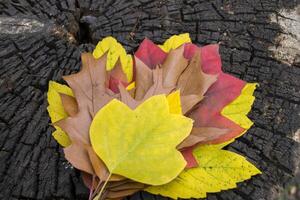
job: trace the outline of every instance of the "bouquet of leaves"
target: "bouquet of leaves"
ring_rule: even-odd
[[[157,45],[145,38],[134,55],[128,55],[122,45],[113,38],[108,37],[99,42],[93,53],[81,53],[82,67],[80,72],[63,77],[69,86],[50,81],[48,95],[48,111],[55,130],[52,135],[63,148],[66,159],[76,168],[81,171],[83,181],[90,190],[89,199],[121,199],[138,191],[143,190],[175,199],[180,198],[204,198],[207,194],[237,187],[236,183],[243,181],[261,172],[243,157],[235,153],[221,149],[246,132],[253,123],[246,116],[251,109],[254,98],[255,83],[247,83],[223,72],[221,68],[221,60],[218,50],[218,45],[210,45],[199,47],[192,43],[189,34],[174,35],[162,45]]]

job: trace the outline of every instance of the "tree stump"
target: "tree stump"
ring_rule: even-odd
[[[133,53],[145,36],[158,44],[174,34],[189,32],[193,42],[202,45],[214,43],[220,43],[224,71],[249,82],[258,82],[261,86],[255,91],[256,100],[249,116],[256,123],[247,133],[227,148],[245,156],[264,173],[238,185],[238,188],[214,194],[209,194],[207,200],[263,200],[276,199],[282,195],[285,188],[299,171],[300,143],[300,75],[299,42],[299,1],[295,0],[142,0],[135,1],[117,0],[0,0],[0,177],[0,199],[87,199],[88,193],[80,178],[80,174],[65,160],[62,150],[51,136],[53,130],[46,110],[47,104],[46,94],[49,80],[62,81],[62,76],[77,72],[80,67],[80,53],[84,51],[92,51],[99,40],[106,36],[111,35],[124,45],[129,53]],[[137,200],[168,199],[163,197],[156,197],[145,192],[140,192],[126,199]]]

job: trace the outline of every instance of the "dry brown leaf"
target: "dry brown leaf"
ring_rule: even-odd
[[[182,113],[185,114],[189,111],[198,103],[203,99],[203,96],[201,95],[195,95],[191,94],[191,95],[182,96],[180,97],[181,101]]]
[[[96,175],[101,179],[99,180],[107,180],[107,179],[109,176],[109,172],[105,165],[98,157],[94,151],[91,146],[87,147],[86,147],[88,154],[90,160]]]
[[[166,94],[166,95],[170,93],[175,87],[176,86],[164,86],[164,82],[163,71],[159,66],[155,66],[157,67],[153,70],[152,69],[153,77],[153,84],[146,93],[143,99],[143,101],[151,97],[152,96],[162,94]]]
[[[106,195],[105,193],[104,196],[109,199],[122,198],[133,194],[141,190],[142,189],[128,189],[128,190],[112,191],[107,191]]]
[[[211,127],[202,127],[198,128],[194,127],[193,128],[190,135],[179,145],[178,144],[177,149],[183,149],[183,148],[192,146],[198,143],[211,141],[227,133],[228,133],[229,130],[227,129],[223,129]]]
[[[108,179],[110,173],[109,172],[107,168],[103,162],[97,155],[91,146],[86,146],[86,147],[91,163],[96,175],[98,176],[100,180],[107,180],[107,177]],[[109,180],[112,181],[117,181],[124,180],[125,178],[125,177],[118,175],[112,174]]]
[[[136,57],[135,58],[135,82],[136,86],[135,97],[136,100],[142,100],[146,93],[153,84],[153,79],[152,70]]]
[[[110,184],[110,185],[107,189],[110,191],[118,191],[132,189],[141,189],[145,188],[145,184],[137,182],[127,179],[127,182],[121,183],[118,185],[114,185]],[[115,182],[110,182],[113,183]]]
[[[183,54],[184,50],[184,45],[182,45],[182,46],[176,49],[170,51],[167,57],[162,66],[163,74],[163,83],[164,87],[175,87],[177,83],[178,79],[187,66],[188,64],[188,60],[184,58]]]
[[[94,155],[92,151],[88,152],[91,147],[89,136],[89,130],[92,119],[96,112],[112,99],[114,98],[114,93],[106,88],[107,80],[106,70],[105,66],[106,62],[106,54],[97,60],[93,58],[92,54],[88,53],[84,53],[82,56],[82,67],[79,73],[63,77],[67,82],[73,91],[77,101],[78,109],[75,114],[74,101],[67,97],[63,96],[62,97],[63,104],[66,110],[72,114],[68,117],[53,124],[58,126],[67,132],[72,142],[72,145],[64,150],[66,157],[71,164],[77,168],[94,175],[94,169],[102,180],[108,177],[109,172],[101,160]],[[73,104],[68,104],[71,100]],[[112,178],[117,178],[113,176]]]
[[[81,171],[81,175],[83,182],[87,188],[91,188],[92,187],[92,183],[93,184],[93,188],[96,188],[99,183],[100,180],[96,177],[95,178],[93,183],[93,177],[94,176],[90,174],[83,171]]]
[[[186,69],[181,75],[178,80],[178,89],[180,89],[181,93],[183,96],[193,94],[201,95],[203,96],[208,89],[217,79],[217,75],[210,75],[206,74],[202,71],[201,62],[200,52],[196,52],[189,63],[188,67]]]
[[[94,116],[98,110],[110,101],[113,97],[106,93],[108,89],[106,87],[107,83],[106,66],[105,68],[106,60],[106,55],[102,56],[101,58],[97,60],[93,58],[92,54],[88,53],[83,53],[81,58],[82,60],[82,68],[78,73],[63,77],[72,89],[76,98],[80,112],[81,109],[88,109],[91,115]]]
[[[120,62],[120,60],[119,58],[114,68],[111,70],[107,72],[107,77],[110,78],[112,77],[113,78],[125,83],[126,82],[127,84],[127,77],[125,73],[123,71],[122,66]]]
[[[138,191],[138,189],[141,190],[146,187],[145,186],[145,185],[141,183],[136,182],[132,182],[130,183],[124,184],[118,187],[110,188],[109,191],[114,192],[122,191],[127,190],[137,189]]]
[[[74,116],[72,117],[68,117],[54,123],[55,126],[58,126],[64,130],[68,135],[73,143],[76,143],[84,145],[90,145],[89,133],[89,129],[92,119],[91,115],[87,109],[86,110],[82,109]]]
[[[132,109],[134,109],[143,101],[138,101],[133,98],[130,94],[124,87],[124,86],[120,84],[118,87],[119,88],[120,96],[120,100],[124,103],[129,107]]]
[[[68,116],[72,116],[71,117],[75,115],[78,111],[78,105],[76,99],[74,97],[64,94],[60,93],[59,92],[61,99],[64,109],[68,115]]]
[[[145,188],[146,186],[145,184],[139,183],[129,179],[125,179],[125,180],[113,182],[109,182],[106,186],[105,191],[101,197],[98,198],[101,199],[106,199],[104,200],[113,199],[122,199],[128,196]],[[101,184],[99,188],[101,188],[102,187],[104,183],[103,183],[101,187]]]
[[[121,185],[125,184],[133,180],[127,179],[126,179],[124,180],[113,182],[108,183],[106,187],[107,189],[120,186]]]
[[[90,160],[86,150],[79,144],[75,142],[72,142],[72,144],[65,148],[64,149],[65,158],[76,168],[86,172],[90,174],[94,174],[94,171]]]
[[[134,109],[140,104],[152,96],[162,94],[168,94],[175,88],[173,87],[164,87],[163,82],[163,72],[162,70],[158,65],[157,68],[153,70],[152,71],[152,75],[153,83],[151,87],[149,88],[144,96],[141,100],[138,100],[132,97],[129,92],[125,89],[123,85],[120,84],[119,86],[120,96],[121,101],[127,105],[132,109]]]

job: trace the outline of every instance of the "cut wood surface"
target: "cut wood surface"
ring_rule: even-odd
[[[258,82],[259,86],[255,93],[256,100],[249,116],[256,124],[244,135],[227,148],[244,156],[264,173],[240,184],[237,189],[207,195],[209,200],[263,200],[276,199],[283,194],[287,186],[298,181],[292,179],[299,173],[300,147],[300,71],[299,46],[299,0],[141,0],[137,1],[113,0],[0,0],[0,199],[28,199],[32,200],[45,199],[87,199],[89,191],[84,185],[78,172],[65,160],[62,149],[51,136],[53,129],[46,109],[47,105],[46,95],[49,81],[53,80],[63,83],[62,76],[76,72],[81,68],[80,53],[86,51],[92,51],[99,40],[110,35],[118,39],[130,54],[134,52],[142,40],[147,37],[157,43],[161,43],[173,34],[189,32],[193,42],[199,45],[219,43],[220,47],[224,71],[249,82]],[[151,195],[145,192],[140,192],[126,199],[131,200],[160,200],[168,198]],[[293,25],[286,25],[286,21]]]

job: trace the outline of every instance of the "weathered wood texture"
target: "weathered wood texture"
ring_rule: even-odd
[[[64,158],[62,151],[51,136],[52,129],[46,109],[47,105],[46,94],[49,80],[62,81],[62,76],[78,71],[80,66],[80,51],[92,50],[95,44],[105,36],[112,35],[125,45],[128,51],[132,53],[145,36],[156,42],[162,42],[171,35],[186,32],[190,33],[193,41],[201,45],[212,43],[220,43],[224,70],[248,82],[257,82],[261,85],[254,94],[257,98],[250,116],[256,125],[245,135],[232,144],[229,149],[245,156],[262,170],[263,174],[238,185],[238,189],[208,195],[208,200],[263,200],[276,199],[281,190],[290,182],[299,167],[299,146],[300,78],[299,57],[287,62],[276,58],[269,49],[281,45],[276,38],[281,34],[290,35],[278,23],[270,21],[270,16],[283,17],[280,13],[281,9],[293,10],[299,5],[299,1],[287,0],[164,0],[157,1],[149,0],[130,1],[122,0],[56,0],[0,0],[0,174],[0,199],[87,199],[88,190],[84,186],[77,171],[72,168]],[[167,199],[144,193],[139,193],[127,199],[133,200],[142,199],[146,200],[159,199]]]

